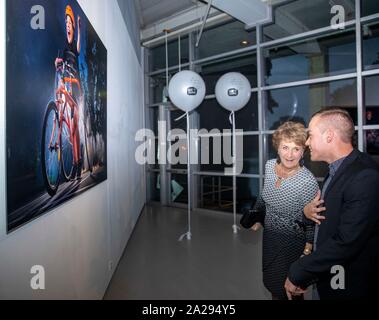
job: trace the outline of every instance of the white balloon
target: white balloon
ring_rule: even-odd
[[[169,84],[169,96],[173,104],[182,110],[186,112],[190,112],[196,108],[201,104],[204,99],[206,91],[205,85],[204,81],[200,75],[192,71],[185,70],[175,74],[171,80]]]
[[[229,72],[231,73],[224,74],[217,82],[215,90],[216,98],[219,104],[226,109],[230,111],[237,111],[241,109],[249,102],[251,95],[251,86],[248,80],[245,76],[240,73],[234,72]]]

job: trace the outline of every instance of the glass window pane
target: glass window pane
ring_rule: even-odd
[[[291,1],[273,8],[273,14],[274,22],[268,25],[263,28],[264,40],[267,41],[279,39],[285,37],[302,33],[324,27],[330,26],[333,15],[329,12],[331,12],[332,5],[342,5],[345,10],[345,21],[349,21],[355,19],[355,0],[335,0],[331,2],[330,0],[314,0],[310,1],[298,0],[296,1]]]
[[[331,35],[326,37],[310,39],[306,41],[287,44],[285,46],[269,48],[264,50],[264,56],[266,57],[265,68],[265,77],[267,85],[303,80],[346,73],[355,72],[356,68],[356,54],[355,31],[350,31]]]
[[[230,212],[233,213],[233,181],[232,177],[202,176],[200,178],[200,190],[198,207],[206,209]],[[237,186],[237,213],[240,213],[242,208],[250,207],[254,205],[259,193],[259,179],[249,178],[236,178]]]
[[[149,198],[150,198],[151,201],[160,201],[160,188],[159,173],[154,172],[150,172],[148,175],[148,183],[150,194]]]
[[[364,132],[364,136],[366,141],[366,147],[365,151],[370,154],[373,159],[379,164],[379,130],[368,130]]]
[[[170,142],[171,146],[171,148],[168,152],[168,157],[172,156],[173,157],[167,159],[169,165],[170,164],[171,164],[171,168],[174,169],[180,169],[187,170],[187,142],[186,138],[184,139],[176,137],[176,139],[175,140]]]
[[[155,136],[158,136],[158,125],[159,115],[159,111],[158,107],[150,107],[149,109],[148,107],[149,116],[149,120],[150,128],[154,133]]]
[[[174,110],[171,110],[170,113],[171,130],[176,129],[181,129],[185,131],[184,133],[186,132],[187,128],[187,120],[186,116],[185,116],[180,119],[177,119],[184,115],[184,113],[182,110],[178,109]]]
[[[220,77],[225,74],[229,72],[238,72],[246,76],[249,81],[252,88],[257,87],[257,59],[255,53],[245,53],[245,54],[230,58],[230,57],[219,60],[213,61],[206,64],[196,66],[196,71],[201,75],[205,82],[206,86],[206,94],[208,95],[215,94],[215,90],[216,84]]]
[[[362,17],[370,15],[379,13],[379,2],[376,0],[362,0],[362,11],[361,15]]]
[[[150,169],[159,169],[159,161],[158,157],[159,153],[159,148],[158,139],[156,138],[153,143],[154,143],[154,148],[155,146],[154,153],[155,157],[154,159],[155,163],[150,165],[149,166]]]
[[[237,178],[237,213],[240,213],[243,208],[249,208],[254,205],[259,195],[259,179],[251,178]]]
[[[198,48],[196,48],[196,60],[234,50],[239,49],[256,44],[256,36],[255,29],[248,31],[245,30],[245,25],[238,21],[234,21],[225,24],[216,26],[208,29],[203,32]],[[195,32],[195,37],[196,39],[197,34]],[[247,41],[247,43],[243,43],[243,41]]]
[[[229,121],[230,112],[223,108],[219,105],[216,99],[207,99],[195,110],[199,113],[200,121],[200,128],[205,129],[209,131],[213,129],[218,129],[222,132],[223,129],[231,129],[231,125]]]
[[[246,106],[235,113],[236,129],[241,129],[245,131],[257,131],[258,129],[258,96],[256,92],[253,92],[250,99],[249,103]]]
[[[225,173],[225,169],[228,168],[232,169],[232,135],[223,136],[213,137],[200,137],[199,150],[201,166],[200,165],[201,171],[213,171]],[[242,153],[238,156],[237,160],[241,159],[241,155],[243,157],[242,162],[242,168],[237,167],[237,170],[243,169],[241,173],[248,174],[259,174],[259,139],[257,135],[252,135],[246,136],[243,136],[243,148]],[[224,142],[228,139],[228,142]],[[226,146],[227,150],[224,150]],[[238,175],[241,172],[237,172]]]
[[[165,43],[157,47],[150,49],[150,73],[157,70],[166,69],[166,47]],[[174,38],[176,39],[168,42],[168,63],[169,67],[179,65],[179,45],[178,38]],[[189,63],[189,43],[188,36],[181,38],[180,44],[181,56],[181,64]]]
[[[363,64],[363,68],[366,70],[374,69],[379,67],[379,24],[377,23],[375,24],[367,24],[363,25],[362,30],[362,38]]]
[[[325,107],[340,107],[348,111],[352,117],[355,124],[357,125],[357,114],[356,79],[348,79],[312,85],[307,85],[295,87],[273,90],[266,92],[268,103],[268,108],[265,113],[265,130],[275,130],[279,125],[288,120],[297,121],[306,124],[314,113]]]
[[[253,136],[246,136],[246,134],[243,138],[243,173],[252,174],[259,174],[259,137],[255,135]]]
[[[187,174],[176,174],[172,173],[171,176],[171,202],[176,203],[183,203],[187,204],[188,202],[188,189]]]
[[[378,92],[379,84],[379,76],[373,76],[364,78],[364,83],[365,111],[366,109],[364,120],[364,125],[375,125],[379,124],[379,90]]]
[[[219,105],[216,99],[207,99],[196,109],[199,114],[200,118],[200,128],[205,129],[209,131],[213,129],[218,129],[221,131],[224,129],[232,129],[232,125],[229,121],[230,112]],[[257,93],[252,93],[251,98],[249,102],[246,106],[235,113],[236,121],[236,129],[242,129],[245,131],[258,131],[258,108]]]
[[[174,157],[176,157],[171,160],[179,163],[172,163],[170,168],[177,169],[187,169],[187,140],[186,136],[187,128],[187,121],[185,116],[178,120],[176,120],[184,114],[184,112],[178,109],[176,110],[171,110],[170,113],[171,130],[171,134],[178,135],[182,135],[179,137],[175,137],[175,140],[170,142],[172,151],[175,151]]]
[[[160,73],[160,74],[152,76],[149,79],[150,91],[150,104],[152,104],[159,103],[164,101],[164,90],[166,86],[166,73]],[[178,69],[174,70],[169,71],[169,77],[168,82],[178,71]],[[186,68],[182,68],[182,70],[188,70],[188,67],[184,67]]]
[[[199,140],[199,151],[200,171],[207,171],[224,172],[225,168],[230,168],[232,165],[231,151],[232,145],[232,136],[222,136],[214,136],[208,137],[201,136]],[[227,144],[225,144],[225,139],[229,139]],[[228,151],[223,149],[228,146]]]
[[[150,92],[150,102],[151,104],[158,103],[164,101],[164,89],[166,86],[166,74],[158,74],[160,75],[156,75],[149,78]]]

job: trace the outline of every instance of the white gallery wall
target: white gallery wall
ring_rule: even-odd
[[[1,1],[0,16],[0,299],[101,299],[121,256],[145,202],[145,188],[144,168],[136,163],[134,155],[137,144],[134,140],[136,131],[143,127],[143,72],[142,59],[134,49],[122,15],[117,0],[78,0],[81,6],[107,49],[108,54],[107,111],[107,139],[108,179],[90,190],[7,235],[6,230],[6,207],[5,126],[13,125],[5,121],[5,1]],[[32,290],[31,285],[31,268],[36,265],[43,266],[45,271],[45,290]]]

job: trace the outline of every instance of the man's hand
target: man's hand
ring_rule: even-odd
[[[285,287],[284,285],[287,295],[288,299],[291,300],[292,300],[292,296],[295,296],[303,294],[307,291],[305,290],[304,290],[299,287],[297,287],[287,278],[285,282]]]
[[[321,200],[321,194],[320,189],[317,193],[316,197],[308,204],[304,207],[304,213],[307,218],[313,221],[319,225],[322,224],[320,220],[324,220],[326,216],[323,216],[319,215],[319,213],[326,210],[326,208],[324,207],[318,207],[325,202],[323,201],[325,200]]]

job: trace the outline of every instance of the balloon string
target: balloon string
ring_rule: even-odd
[[[232,111],[229,117],[229,121],[232,126],[233,124],[234,111]]]
[[[232,148],[233,152],[233,157],[232,155],[233,161],[233,172],[235,176],[236,164],[236,144],[235,119],[235,113],[233,110],[230,115],[230,118],[232,126],[232,140],[233,146]]]
[[[168,66],[168,32],[166,29],[165,34],[165,46],[166,62],[166,88],[168,89],[169,84],[168,75],[169,77]]]
[[[185,113],[179,117],[174,120],[174,121],[178,121],[185,117],[188,113],[187,111],[186,113]]]
[[[181,70],[181,36],[179,33],[178,42],[178,47],[179,63],[179,73]]]
[[[190,136],[190,124],[189,113],[188,111],[184,114],[186,115],[187,123],[187,173],[187,177],[188,205],[188,233],[187,237],[191,238],[191,176],[190,165],[191,165],[190,161],[191,157],[190,151],[190,145],[191,141]]]
[[[235,115],[234,111],[232,111],[230,117],[232,121],[232,138],[233,148],[232,146],[233,153],[233,157],[232,155],[233,161],[233,210],[234,222],[234,226],[236,226],[236,206],[237,202],[236,191],[237,187],[236,178],[236,144],[235,119]]]

